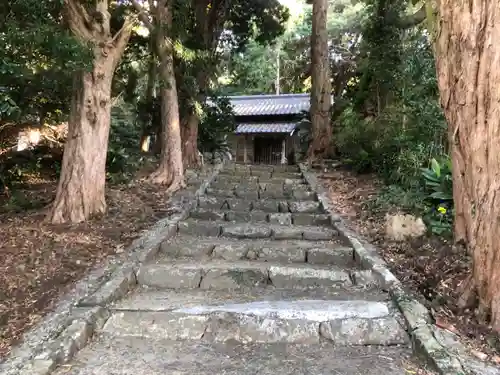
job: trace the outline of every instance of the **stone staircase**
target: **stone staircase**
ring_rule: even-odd
[[[57,370],[56,374],[149,374],[274,374],[278,371],[283,374],[406,374],[404,363],[411,355],[404,320],[369,270],[364,270],[355,263],[352,249],[346,246],[333,228],[316,195],[305,182],[297,167],[281,167],[228,165],[216,178],[189,217],[179,224],[177,235],[163,243],[156,259],[141,266],[137,273],[137,287],[127,296],[110,307],[111,313],[98,336],[85,348],[79,352],[71,365]]]

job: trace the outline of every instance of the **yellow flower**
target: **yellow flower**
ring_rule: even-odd
[[[446,208],[445,208],[441,206],[440,207],[439,206],[437,210],[439,210],[437,211],[444,215],[444,213],[445,215],[447,211]]]

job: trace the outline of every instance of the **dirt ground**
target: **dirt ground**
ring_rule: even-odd
[[[462,311],[457,307],[458,293],[461,285],[469,274],[470,266],[470,258],[463,249],[453,246],[450,241],[432,236],[416,239],[411,241],[396,243],[385,238],[385,214],[393,211],[395,207],[374,211],[369,203],[384,185],[372,175],[359,175],[343,169],[322,173],[321,178],[328,190],[337,210],[350,226],[376,246],[394,274],[408,287],[422,295],[422,301],[432,312],[437,325],[460,335],[478,358],[500,364],[500,338],[487,326],[477,321],[474,311]]]
[[[164,188],[152,185],[140,179],[133,183],[109,187],[107,193],[108,212],[106,216],[92,220],[85,224],[69,226],[53,226],[43,222],[45,212],[40,208],[16,213],[6,200],[0,201],[0,360],[8,354],[11,348],[21,337],[23,333],[38,322],[51,309],[53,304],[72,284],[109,255],[122,253],[125,247],[143,231],[168,213],[168,201],[163,192]],[[44,178],[30,181],[30,185],[15,190],[17,202],[27,202],[34,207],[43,207],[53,199],[56,187],[55,181]]]

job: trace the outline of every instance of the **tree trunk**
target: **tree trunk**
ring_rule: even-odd
[[[65,145],[61,172],[55,200],[47,217],[48,221],[55,224],[67,222],[76,223],[84,221],[93,215],[104,213],[106,209],[105,196],[106,161],[111,113],[111,88],[114,72],[131,35],[133,20],[127,17],[120,31],[114,36],[110,30],[111,16],[108,11],[108,1],[97,0],[91,12],[87,12],[86,8],[77,0],[64,0],[66,20],[73,34],[85,45],[93,45],[92,71],[75,73],[74,85],[68,127],[68,135]]]
[[[204,56],[203,63],[196,67],[196,81],[198,88],[198,92],[194,98],[199,103],[204,102],[207,94],[206,92],[209,85],[210,71],[216,71],[216,65],[219,60],[216,57],[216,52],[220,37],[229,9],[230,1],[223,1],[215,2],[207,0],[192,0],[192,6],[194,10],[195,22],[195,31],[194,36],[196,49],[200,51],[200,55]],[[198,129],[200,122],[200,118],[194,107],[189,109],[188,114],[182,125],[182,145],[184,164],[185,167],[195,168],[200,166],[200,158],[198,152]]]
[[[164,184],[168,186],[167,193],[172,193],[186,186],[184,179],[184,172],[182,156],[182,147],[177,86],[175,76],[172,41],[169,36],[165,34],[166,30],[171,30],[172,22],[172,18],[171,9],[165,3],[165,7],[157,7],[157,17],[159,26],[156,35],[157,50],[160,60],[160,68],[159,73],[162,79],[162,87],[160,91],[161,99],[161,115],[162,131],[161,136],[162,148],[160,156],[160,163],[158,169],[149,177],[153,183]]]
[[[441,102],[448,122],[453,164],[453,176],[455,211],[455,240],[464,241],[473,257],[473,264],[471,288],[476,290],[480,310],[496,331],[500,333],[500,242],[497,237],[500,230],[500,203],[497,198],[500,187],[500,118],[499,114],[500,108],[500,70],[498,66],[500,59],[500,46],[497,42],[500,38],[500,2],[482,0],[473,2],[461,0],[441,0],[439,5],[440,23],[435,46],[438,81],[441,97]]]
[[[110,124],[110,109],[111,87],[114,68],[110,60],[102,56],[95,60],[92,72],[77,73],[74,80],[72,102],[68,127],[68,134],[64,149],[61,173],[55,199],[48,220],[53,223],[76,223],[84,221],[93,215],[104,213],[106,209],[105,196],[105,172]]]
[[[155,42],[152,37],[149,44],[149,52],[150,52],[148,64],[148,74],[146,92],[146,103],[151,104],[156,97],[157,66],[157,62],[156,58],[154,44]],[[145,153],[150,152],[151,146],[151,134],[154,129],[153,119],[156,118],[150,113],[147,117],[148,120],[143,121],[142,128],[142,132],[140,142],[141,151]]]
[[[183,122],[182,131],[182,152],[184,163],[184,168],[197,168],[200,164],[200,160],[198,152],[198,137],[199,117],[193,107],[189,112],[186,118]]]
[[[311,38],[311,81],[312,85],[311,96],[311,107],[312,139],[307,155],[309,160],[313,160],[330,156],[333,152],[333,134],[330,116],[331,98],[331,83],[330,78],[328,37],[327,26],[328,0],[314,0],[313,5],[312,31]]]

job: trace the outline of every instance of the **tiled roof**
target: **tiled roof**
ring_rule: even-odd
[[[252,124],[238,124],[235,132],[236,134],[240,133],[289,133],[293,131],[297,125],[296,123],[254,123]]]
[[[238,96],[232,96],[228,97],[233,107],[234,112],[236,116],[251,116],[274,115],[286,115],[301,114],[302,111],[309,111],[310,105],[310,94],[283,94],[281,95],[260,95]]]

